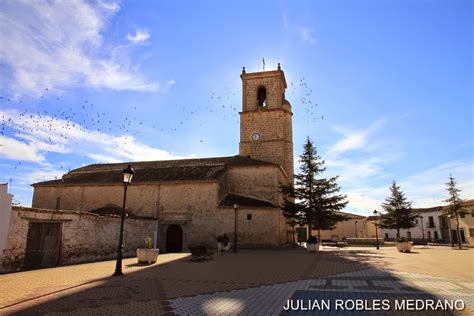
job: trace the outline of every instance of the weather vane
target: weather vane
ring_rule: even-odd
[[[265,61],[263,57],[262,59],[263,67],[263,71],[265,71]]]

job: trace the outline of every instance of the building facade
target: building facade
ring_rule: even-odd
[[[2,259],[4,250],[7,245],[7,238],[9,230],[10,221],[12,210],[12,200],[13,196],[8,192],[8,184],[0,184],[0,262]]]
[[[346,216],[347,220],[342,221],[337,223],[335,228],[332,230],[321,230],[320,232],[321,240],[342,241],[348,238],[363,238],[363,224],[366,217],[360,215],[343,212],[337,212],[338,214]],[[318,230],[312,230],[312,236],[318,236]]]
[[[240,135],[239,154],[235,156],[212,158],[104,164],[94,164],[70,171],[60,179],[33,184],[34,190],[32,206],[36,208],[89,212],[100,214],[119,214],[123,197],[122,170],[130,163],[136,172],[127,193],[127,212],[130,218],[137,217],[153,218],[158,221],[154,231],[148,231],[149,236],[157,236],[157,243],[161,251],[174,252],[186,250],[188,246],[199,245],[215,248],[217,237],[225,233],[230,237],[232,246],[236,235],[237,247],[257,247],[280,246],[291,242],[286,221],[279,207],[282,201],[279,184],[293,184],[293,153],[291,104],[285,99],[286,82],[284,73],[278,64],[278,70],[248,73],[243,68],[242,75],[242,110],[240,114]]]
[[[418,213],[419,217],[416,222],[416,226],[411,229],[400,229],[400,237],[404,237],[413,240],[447,244],[452,243],[457,243],[458,238],[456,228],[456,217],[447,217],[442,211],[450,206],[437,206],[429,208],[414,208],[413,212]],[[470,199],[462,202],[461,207],[463,211],[459,216],[460,234],[462,243],[474,245],[474,200]],[[375,237],[375,224],[379,222],[378,218],[374,216],[368,216],[364,222],[364,233],[365,237]],[[378,236],[387,240],[396,240],[397,231],[394,229],[378,228]]]

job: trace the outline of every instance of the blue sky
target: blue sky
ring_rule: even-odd
[[[267,69],[274,69],[280,61],[288,82],[287,98],[293,106],[295,158],[301,153],[302,145],[307,135],[313,140],[327,164],[326,176],[340,175],[339,183],[350,200],[346,211],[367,215],[380,206],[392,180],[397,181],[413,205],[419,207],[439,205],[446,196],[445,184],[450,173],[458,180],[464,198],[474,198],[473,135],[473,5],[471,1],[347,1],[47,1],[0,1],[0,148],[1,182],[12,182],[11,191],[20,203],[31,205],[32,183],[59,177],[67,171],[89,163],[237,155],[239,138],[238,112],[241,108],[241,68],[245,65],[248,72],[261,70],[264,57]]]

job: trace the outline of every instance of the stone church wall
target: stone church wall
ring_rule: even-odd
[[[61,211],[19,207],[13,207],[9,233],[2,263],[0,267],[0,271],[14,271],[22,268],[25,257],[29,222],[42,222],[61,223],[61,229],[59,255],[59,265],[65,265],[74,263],[96,261],[116,258],[119,235],[120,216],[100,216],[90,213],[71,211]],[[136,249],[144,246],[144,238],[153,236],[154,220],[146,219],[136,219],[126,218],[124,226],[124,257],[136,256]]]
[[[184,182],[180,183],[168,183],[162,184],[160,188],[159,207],[160,230],[159,245],[161,249],[166,250],[166,234],[169,226],[175,224],[180,225],[183,230],[183,250],[187,251],[188,246],[197,244],[204,245],[211,244],[219,233],[216,224],[217,217],[216,210],[216,206],[218,202],[219,186],[217,182]]]
[[[291,175],[293,172],[293,154],[292,131],[292,113],[282,110],[263,110],[259,111],[245,112],[241,113],[241,126],[240,131],[241,135],[240,142],[239,153],[244,156],[249,156],[253,158],[276,163],[284,167],[286,173]],[[250,137],[254,132],[259,132],[261,139],[258,141],[252,141]]]
[[[267,95],[267,107],[271,109],[277,108],[281,106],[285,89],[282,79],[283,72],[277,71],[269,71],[250,74],[245,74],[241,75],[243,84],[242,88],[243,94],[242,93],[243,110],[248,111],[257,110],[258,104],[257,92],[260,87],[265,87]]]
[[[279,201],[279,194],[278,190],[280,181],[278,174],[282,174],[278,167],[268,166],[253,166],[251,167],[240,167],[230,168],[229,172],[230,178],[230,191],[236,193],[254,197],[270,201],[278,205]]]
[[[109,205],[113,205],[117,207],[122,208],[124,189],[122,185],[64,185],[62,186],[39,186],[35,187],[32,207],[50,209],[56,209],[58,199],[60,197],[59,208],[63,210],[85,211],[89,211]],[[127,210],[137,216],[145,216],[156,217],[159,188],[159,184],[149,184],[143,185],[139,184],[133,185],[128,186],[127,197]]]
[[[239,208],[237,212],[237,247],[245,248],[262,247],[275,247],[285,243],[284,237],[281,233],[280,225],[282,224],[278,215],[279,210],[271,208],[261,208],[257,209],[251,208]],[[216,222],[216,226],[220,234],[226,233],[230,240],[232,247],[234,243],[234,210],[231,208],[219,208]],[[215,248],[217,245],[214,239],[209,247]],[[249,214],[252,219],[247,219]]]
[[[176,211],[183,211],[192,210],[194,214],[197,210],[196,216],[199,216],[199,210],[204,210],[214,208],[217,203],[218,186],[216,182],[187,182],[173,183],[167,182],[169,183],[164,183],[160,186],[159,205],[160,209]]]

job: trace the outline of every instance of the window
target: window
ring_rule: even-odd
[[[474,228],[469,228],[469,232],[471,237],[474,237]]]
[[[429,228],[433,228],[435,227],[434,223],[434,219],[433,216],[429,216],[428,220],[429,220],[428,226]]]
[[[257,92],[257,96],[258,104],[260,107],[265,107],[266,105],[267,97],[266,88],[264,87],[260,87]]]
[[[252,214],[247,214],[247,220],[252,220]]]
[[[436,242],[439,238],[438,233],[436,230],[434,233],[434,238]]]
[[[55,209],[58,210],[60,209],[61,205],[61,199],[62,198],[58,197],[57,196],[56,205]]]
[[[443,216],[439,216],[439,220],[441,228],[446,228],[447,226],[445,218]]]
[[[389,237],[388,233],[385,233],[385,240],[388,240],[389,238]]]
[[[410,239],[411,239],[411,233],[409,230],[407,233],[407,238]]]

